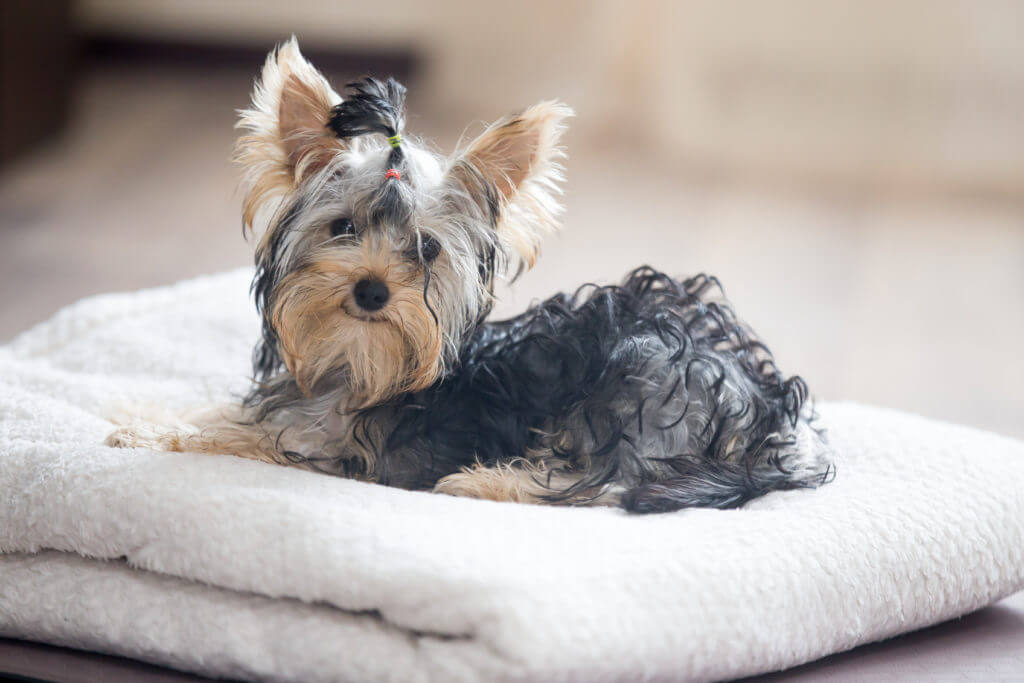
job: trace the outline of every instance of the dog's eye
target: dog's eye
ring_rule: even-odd
[[[355,236],[355,228],[353,222],[348,218],[339,218],[332,221],[330,225],[330,230],[332,237],[338,237]]]
[[[436,238],[425,233],[421,234],[419,249],[414,245],[412,249],[412,257],[417,258],[421,257],[425,263],[429,263],[435,260],[438,256],[441,250],[441,244]]]

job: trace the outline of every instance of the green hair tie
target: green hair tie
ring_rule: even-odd
[[[395,134],[395,135],[387,137],[387,140],[391,147],[391,148],[396,149],[400,146],[402,141],[401,134]]]

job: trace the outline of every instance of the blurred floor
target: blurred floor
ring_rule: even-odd
[[[590,280],[609,281],[642,262],[679,274],[706,270],[720,276],[738,310],[771,343],[784,370],[804,374],[816,395],[826,399],[852,399],[885,405],[1024,437],[1024,356],[1018,349],[1024,334],[1024,207],[844,194],[834,189],[803,193],[776,185],[774,191],[670,169],[621,151],[602,151],[609,142],[571,137],[566,231],[549,242],[543,259],[504,299],[498,313],[514,313],[534,298]],[[252,73],[229,70],[203,74],[109,69],[90,75],[79,94],[79,112],[68,134],[40,153],[5,170],[0,183],[0,339],[6,339],[80,297],[100,292],[146,287],[247,264],[251,256],[241,237],[235,169],[228,163],[235,109],[245,104]],[[1020,654],[1002,647],[1007,636],[1020,637],[1021,596],[939,632],[857,651],[797,670],[800,675],[831,680],[933,680],[968,661],[988,680],[1019,673]],[[445,121],[417,120],[414,88],[409,129],[435,138],[447,150],[472,117]],[[922,651],[931,653],[908,670],[905,660]]]

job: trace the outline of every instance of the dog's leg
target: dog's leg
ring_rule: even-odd
[[[551,495],[566,490],[580,479],[582,475],[563,472],[551,472],[541,463],[521,459],[508,463],[502,463],[489,467],[477,464],[445,477],[438,481],[433,490],[438,493],[489,500],[541,504],[580,505],[617,505],[619,496],[614,491],[605,491],[596,496],[585,492],[567,499],[549,499]]]
[[[229,406],[206,411],[174,426],[163,425],[139,420],[133,420],[117,429],[106,438],[105,443],[110,446],[125,448],[146,448],[165,451],[226,454],[273,463],[281,463],[282,459],[276,447],[276,440],[258,424],[247,424],[241,421],[241,411],[239,407]]]
[[[522,502],[541,502],[538,497],[540,486],[533,479],[533,473],[529,468],[500,465],[493,467],[487,467],[477,464],[447,476],[438,481],[434,488],[435,492],[451,495],[499,501]]]

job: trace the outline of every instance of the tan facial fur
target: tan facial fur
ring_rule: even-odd
[[[401,176],[388,175],[393,151],[380,133],[339,138],[330,121],[342,99],[300,52],[293,38],[268,55],[249,108],[241,112],[239,126],[248,132],[238,140],[235,159],[245,167],[244,221],[257,236],[258,277],[266,283],[260,303],[271,331],[268,340],[305,397],[336,393],[341,408],[365,408],[407,392],[424,389],[439,379],[454,358],[466,331],[490,309],[494,276],[534,265],[542,237],[557,228],[561,149],[558,143],[571,109],[555,102],[543,102],[495,123],[447,160],[420,145],[410,136],[401,136]],[[385,307],[372,313],[361,310],[353,301],[353,288],[364,277],[385,282],[391,294]],[[410,247],[427,234],[440,245],[440,257],[427,264],[410,257]],[[340,217],[349,218],[359,231],[349,240],[332,239],[327,226]],[[385,189],[401,199],[399,212],[378,212]],[[496,265],[484,273],[482,258]]]
[[[281,285],[281,294],[272,313],[286,364],[307,395],[335,368],[345,367],[350,375],[345,378],[351,389],[350,409],[370,405],[395,394],[424,388],[436,380],[443,368],[441,333],[423,299],[423,273],[409,263],[391,254],[385,245],[368,240],[361,249],[342,252],[327,249],[315,255],[312,263],[288,276]],[[377,278],[387,283],[391,298],[382,310],[371,313],[361,312],[353,301],[352,291],[357,282],[366,277]]]

